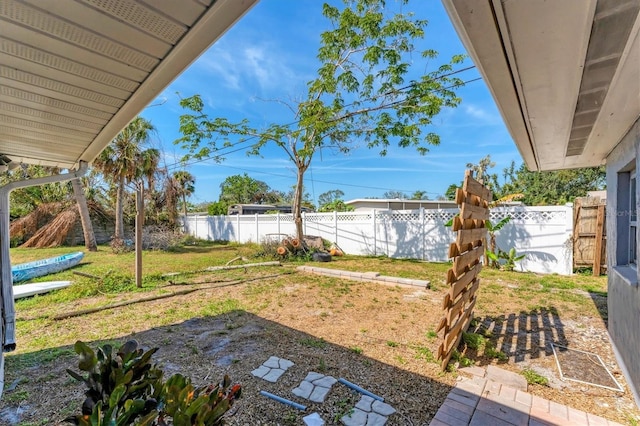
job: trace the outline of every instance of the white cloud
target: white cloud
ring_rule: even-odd
[[[220,41],[205,53],[196,64],[199,68],[211,76],[207,84],[214,80],[229,89],[246,93],[256,92],[268,95],[273,92],[282,93],[283,88],[293,90],[297,87],[303,88],[303,82],[309,77],[293,69],[298,67],[296,58],[273,43],[256,42],[255,40],[239,39],[235,38],[230,42]]]

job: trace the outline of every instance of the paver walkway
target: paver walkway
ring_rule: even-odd
[[[528,426],[568,425],[575,426],[622,426],[598,416],[553,402],[528,393],[522,389],[521,382],[522,377],[514,373],[494,367],[484,368],[473,367],[465,371],[473,376],[463,379],[454,387],[430,424],[430,426],[482,426],[486,425],[501,426],[521,425]]]

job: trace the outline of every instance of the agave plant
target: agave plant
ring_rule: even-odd
[[[225,375],[222,383],[195,389],[188,378],[176,373],[163,383],[163,371],[156,365],[151,363],[151,357],[159,348],[143,351],[135,340],[130,340],[116,350],[110,345],[106,344],[94,351],[87,345],[79,340],[73,347],[80,357],[78,368],[88,374],[84,376],[71,370],[66,370],[70,375],[87,386],[86,398],[82,406],[81,414],[69,417],[64,421],[81,426],[123,426],[128,425],[151,426],[166,426],[169,419],[173,425],[186,425],[209,426],[220,424],[224,415],[241,395],[241,388],[239,384],[232,385],[229,377]]]

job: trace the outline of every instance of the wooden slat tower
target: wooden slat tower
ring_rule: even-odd
[[[453,259],[453,266],[447,273],[447,282],[449,289],[443,300],[444,316],[441,321],[437,331],[444,331],[443,340],[438,350],[438,358],[441,362],[442,370],[446,369],[453,352],[459,344],[463,334],[469,326],[476,300],[476,292],[480,282],[478,275],[482,267],[481,257],[484,256],[486,236],[485,220],[489,220],[489,206],[492,196],[491,192],[479,182],[473,178],[471,170],[466,170],[463,187],[458,189],[456,193],[456,202],[460,207],[460,214],[453,219],[453,230],[457,232],[456,241],[449,246],[449,257]]]

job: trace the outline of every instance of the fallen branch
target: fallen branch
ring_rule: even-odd
[[[238,285],[244,283],[263,279],[274,278],[279,276],[291,274],[293,272],[285,272],[287,273],[276,274],[251,278],[242,280],[231,281],[221,285],[206,286],[178,291],[166,294],[157,295],[115,303],[99,307],[80,310],[59,314],[53,317],[54,320],[60,320],[80,316],[129,305],[162,299],[181,295],[185,295],[200,290],[220,288]],[[207,282],[201,283],[193,283],[194,285],[203,284],[207,284]]]
[[[102,280],[103,278],[98,276],[82,272],[77,271],[73,271],[73,274],[97,280]]]
[[[232,263],[238,260],[246,261],[250,260],[245,257],[241,256],[237,256],[226,263],[225,266],[229,266]]]
[[[239,269],[251,267],[270,266],[281,266],[281,263],[278,261],[268,261],[270,262],[250,263],[251,264],[235,265],[224,266],[208,267],[204,269],[207,271],[216,271],[220,270]]]
[[[120,302],[100,307],[81,310],[60,314],[53,317],[54,320],[60,320],[89,314],[115,308],[143,302],[152,301],[175,296],[188,294],[196,291],[199,289],[188,289],[167,294],[157,295],[142,298],[138,299]]]

